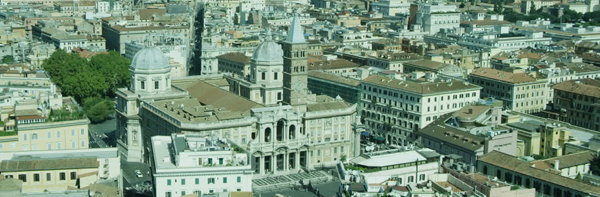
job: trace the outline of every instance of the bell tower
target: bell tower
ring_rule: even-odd
[[[306,55],[307,47],[307,43],[304,37],[304,33],[301,26],[299,17],[295,15],[289,28],[287,38],[282,44],[284,53],[283,58],[283,81],[284,85],[283,92],[283,102],[291,106],[298,111],[305,113],[308,94],[307,81],[307,59]]]

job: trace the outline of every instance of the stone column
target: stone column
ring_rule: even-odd
[[[276,167],[277,160],[276,155],[275,153],[272,153],[271,160],[271,169],[273,170],[270,170],[274,173],[276,173],[277,169],[276,170],[277,165]]]
[[[260,175],[264,175],[265,173],[265,158],[264,158],[265,156],[264,155],[260,155],[259,167],[260,169],[259,168],[259,173]]]
[[[295,154],[295,168],[296,170],[300,169],[300,150],[297,150]]]
[[[289,169],[289,154],[288,156],[289,152],[288,154],[287,150],[283,157],[283,169],[286,173]]]

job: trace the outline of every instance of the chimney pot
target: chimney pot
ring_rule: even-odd
[[[560,164],[559,160],[555,160],[554,169],[558,171],[559,170],[559,166]]]

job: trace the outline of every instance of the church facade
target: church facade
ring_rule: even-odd
[[[348,103],[339,98],[309,94],[307,87],[306,51],[307,45],[298,18],[294,18],[293,22],[282,49],[276,43],[267,40],[255,51],[253,76],[244,82],[251,86],[257,84],[264,89],[264,95],[270,95],[272,99],[256,99],[240,94],[230,87],[230,92],[201,79],[180,81],[167,78],[168,72],[164,68],[169,65],[160,65],[164,56],[153,48],[143,49],[136,56],[131,66],[132,78],[132,87],[119,89],[117,109],[118,121],[117,131],[120,154],[129,161],[150,162],[152,153],[150,137],[158,135],[168,136],[172,133],[182,133],[217,137],[228,141],[242,149],[248,154],[248,159],[257,175],[287,173],[296,172],[301,169],[312,169],[316,167],[334,165],[342,160],[360,155],[360,125],[357,113],[357,105]],[[269,82],[261,81],[263,73],[268,76]]]

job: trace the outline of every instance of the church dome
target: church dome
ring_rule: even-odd
[[[274,42],[274,41],[269,40],[260,44],[254,52],[252,59],[254,61],[261,61],[272,62],[283,61],[283,51],[280,45]]]
[[[169,68],[170,65],[167,59],[161,50],[155,47],[149,47],[141,50],[136,53],[132,60],[131,67],[134,69],[153,70]]]

